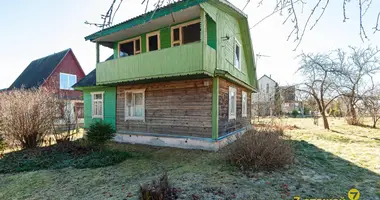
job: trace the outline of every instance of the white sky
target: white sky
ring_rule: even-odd
[[[85,41],[84,37],[100,29],[96,27],[85,25],[83,21],[100,22],[100,15],[106,12],[113,0],[76,0],[58,1],[38,0],[30,1],[14,0],[2,2],[0,16],[2,45],[0,49],[1,66],[0,81],[0,89],[9,87],[31,61],[68,48],[72,48],[86,74],[95,68],[95,45],[89,41]],[[292,51],[296,45],[292,40],[287,41],[287,37],[292,29],[292,24],[282,24],[285,18],[276,14],[250,30],[255,53],[271,56],[259,58],[257,72],[258,78],[265,74],[269,75],[281,85],[293,83],[298,79],[294,73],[298,67],[296,56],[303,52],[323,52],[339,48],[345,48],[349,46],[362,46],[371,45],[380,47],[380,32],[373,34],[372,28],[375,24],[377,14],[380,10],[380,1],[374,1],[365,18],[365,26],[370,40],[363,43],[359,36],[359,15],[356,1],[351,1],[348,7],[347,15],[350,19],[346,23],[342,23],[343,19],[341,0],[333,0],[330,4],[323,17],[312,31],[306,31],[303,41],[296,51]],[[124,0],[116,16],[114,24],[127,20],[144,12],[144,8],[141,4],[141,0]],[[263,6],[257,7],[258,0],[252,0],[244,11],[248,14],[250,27],[265,16],[272,12],[274,0],[267,0]],[[247,0],[229,0],[236,6],[242,9]],[[113,52],[102,48],[101,59],[106,59]],[[310,12],[311,7],[304,7],[304,16],[299,16],[299,20],[303,21],[307,18],[305,14]],[[316,21],[312,18],[311,22]],[[307,0],[311,2],[316,0]]]

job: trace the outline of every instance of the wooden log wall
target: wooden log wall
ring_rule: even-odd
[[[250,125],[251,113],[251,92],[244,88],[238,85],[228,81],[224,79],[220,79],[219,90],[219,129],[218,131],[219,137],[240,129],[241,129]],[[236,88],[237,93],[236,112],[236,119],[228,120],[229,97],[229,86]],[[247,117],[242,117],[242,91],[247,92]]]
[[[136,132],[167,134],[186,136],[191,136],[211,138],[212,134],[212,118],[211,114],[212,108],[212,78],[201,79],[174,81],[133,85],[123,85],[117,86],[116,121],[116,130],[121,133]],[[145,89],[145,121],[129,120],[125,120],[125,90]]]

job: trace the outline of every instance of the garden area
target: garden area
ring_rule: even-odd
[[[150,183],[166,174],[170,187],[170,195],[167,199],[293,199],[293,195],[303,198],[347,198],[347,192],[352,188],[358,189],[361,195],[360,199],[380,199],[380,130],[366,127],[347,125],[343,118],[330,118],[331,131],[324,130],[322,126],[315,126],[312,119],[286,118],[273,120],[263,119],[255,127],[272,126],[281,126],[284,131],[282,138],[291,143],[294,157],[283,154],[289,151],[279,152],[278,148],[270,147],[288,159],[280,160],[283,164],[275,161],[280,157],[269,158],[253,162],[237,162],[232,152],[243,149],[233,144],[217,152],[136,145],[108,142],[101,147],[95,147],[82,139],[50,146],[27,149],[7,153],[0,160],[0,199],[141,199],[141,191]],[[244,142],[238,142],[240,146],[244,146]],[[271,156],[270,152],[261,154]],[[273,162],[264,162],[273,158]],[[161,183],[159,179],[155,184]],[[256,146],[262,145],[258,142]]]

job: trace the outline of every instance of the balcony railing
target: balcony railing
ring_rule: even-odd
[[[99,63],[97,65],[96,71],[97,85],[133,81],[145,79],[168,77],[189,75],[198,74],[206,74],[213,75],[215,67],[210,65],[215,65],[215,50],[207,46],[206,47],[205,54],[203,54],[201,42],[192,43],[184,45],[141,54],[133,56],[125,57]]]

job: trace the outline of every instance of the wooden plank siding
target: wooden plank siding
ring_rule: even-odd
[[[238,85],[230,82],[224,79],[220,79],[219,88],[219,130],[218,132],[220,137],[237,130],[241,129],[250,125],[251,112],[251,92],[245,88]],[[236,88],[237,95],[236,110],[236,119],[228,120],[229,97],[229,86]],[[242,117],[242,91],[247,92],[247,117]]]
[[[118,132],[123,133],[134,132],[168,134],[184,136],[190,136],[211,138],[212,134],[212,119],[211,115],[212,103],[212,78],[204,78],[206,79],[185,80],[133,85],[121,85],[117,86],[116,127]],[[129,120],[125,120],[125,90],[145,89],[145,121]]]

